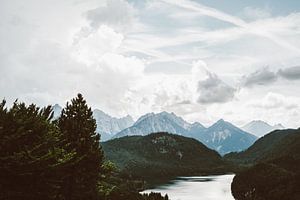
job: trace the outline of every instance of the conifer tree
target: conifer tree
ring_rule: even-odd
[[[67,146],[68,146],[68,151],[75,151],[75,160],[73,164],[69,166],[68,170],[65,172],[69,175],[65,180],[64,194],[67,200],[88,199],[92,200],[97,198],[97,184],[99,179],[103,157],[103,153],[99,143],[100,137],[96,132],[96,122],[92,115],[92,110],[88,107],[86,102],[81,94],[78,94],[77,97],[71,100],[71,104],[67,103],[66,108],[64,108],[58,121],[58,125],[62,133]]]
[[[0,199],[59,199],[60,196],[58,190],[61,184],[60,179],[59,167],[66,161],[64,154],[64,150],[58,145],[60,138],[60,134],[56,126],[51,122],[52,116],[52,110],[50,106],[40,109],[34,105],[27,106],[23,103],[15,102],[10,110],[5,107],[5,100],[0,105],[0,192]]]

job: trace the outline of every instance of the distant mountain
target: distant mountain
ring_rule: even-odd
[[[242,151],[248,148],[249,147],[256,141],[257,137],[246,132],[240,129],[232,124],[221,119],[214,124],[208,128],[201,134],[199,134],[197,139],[205,144],[209,147],[216,150],[222,155],[223,155],[230,152],[237,152]]]
[[[139,118],[132,126],[128,128],[123,130],[115,135],[114,138],[117,138],[125,136],[138,135],[147,135],[151,133],[160,132],[166,132],[184,136],[187,137],[195,138],[209,147],[218,151],[221,155],[234,151],[241,151],[247,148],[254,143],[257,138],[254,136],[246,132],[223,120],[220,120],[209,128],[205,127],[198,122],[191,124],[185,121],[180,117],[176,116],[174,113],[162,112],[157,114],[151,113],[145,115]]]
[[[112,138],[114,135],[122,130],[127,128],[133,125],[134,122],[131,116],[128,115],[124,117],[120,118],[118,118],[112,117],[100,110],[96,109],[93,111],[93,115],[96,120],[97,126],[97,132],[101,134],[101,141],[105,141]]]
[[[257,140],[253,145],[246,150],[242,152],[236,153],[231,153],[224,156],[224,158],[235,163],[250,164],[261,162],[285,156],[294,156],[300,159],[300,129],[288,129],[284,130],[277,130],[270,133]]]
[[[115,138],[124,137],[122,136],[143,135],[147,135],[151,133],[160,132],[167,132],[180,135],[188,136],[189,132],[189,131],[192,127],[192,125],[185,121],[181,118],[177,116],[173,113],[162,112],[157,114],[151,113],[149,113],[139,118],[132,126],[128,128],[123,130],[114,136]]]
[[[148,180],[166,179],[171,177],[193,175],[219,173],[226,171],[225,166],[219,154],[215,151],[208,148],[197,140],[177,135],[165,133],[155,133],[145,136],[128,136],[107,141],[101,144],[107,159],[115,163],[124,173],[128,173],[136,177]]]
[[[250,133],[255,135],[259,137],[260,137],[274,130],[280,129],[284,129],[284,128],[281,124],[277,124],[273,126],[263,121],[259,120],[254,120],[240,128],[243,130]]]
[[[102,111],[98,109],[94,109],[96,110],[93,110],[93,116],[96,120],[97,125],[97,129],[96,131],[101,134],[101,141],[105,141],[112,138],[114,135],[122,130],[127,128],[133,125],[134,122],[131,116],[128,115],[124,117],[120,118],[118,118],[112,117]],[[59,104],[55,104],[53,107],[54,115],[54,119],[56,119],[60,116],[62,109],[62,108]]]
[[[53,117],[55,118],[53,119],[57,119],[60,115],[63,108],[58,104],[56,104],[52,107],[54,115]]]

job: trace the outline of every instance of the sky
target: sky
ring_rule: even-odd
[[[197,121],[207,126],[222,118],[239,126],[254,120],[263,120],[271,124],[282,123],[285,127],[300,128],[300,1],[292,0],[230,0],[226,1],[212,0],[47,0],[0,0],[0,98],[5,98],[9,105],[17,99],[29,103],[35,103],[40,106],[57,103],[63,105],[78,93],[82,93],[91,107],[100,109],[113,116],[120,117],[129,114],[136,119],[145,113],[166,111],[175,113],[191,123]]]

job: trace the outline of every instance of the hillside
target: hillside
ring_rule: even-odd
[[[264,161],[270,160],[284,156],[288,155],[292,155],[298,158],[300,157],[300,129],[288,129],[286,130],[277,130],[270,133],[259,139],[248,149],[242,152],[238,153],[230,153],[224,156],[225,159],[236,163],[249,164]]]
[[[93,117],[95,118],[97,125],[97,132],[101,134],[101,141],[105,141],[110,139],[117,133],[124,129],[129,127],[133,125],[134,122],[131,116],[128,115],[124,117],[120,118],[112,117],[109,115],[98,109],[94,109],[96,110],[93,110]]]
[[[295,200],[300,199],[300,192],[299,188],[300,182],[300,159],[292,158],[294,157],[283,157],[270,161],[266,163],[260,163],[236,175],[233,180],[231,188],[233,196],[238,200],[248,200],[252,199],[271,200]]]
[[[242,151],[250,146],[256,141],[257,137],[246,132],[240,129],[232,124],[221,119],[214,124],[208,128],[202,133],[198,135],[197,139],[202,142],[210,148],[214,149],[220,153],[222,155],[223,155],[230,152],[238,152]]]
[[[129,136],[116,139],[101,143],[107,159],[112,161],[124,172],[132,175],[135,177],[142,178],[149,181],[153,181],[154,179],[167,179],[171,177],[180,176],[221,173],[225,171],[225,166],[219,154],[213,150],[210,149],[198,141],[194,139],[166,133],[155,133],[145,136]]]
[[[250,164],[251,167],[237,174],[234,178],[232,184],[232,193],[235,198],[239,200],[258,199],[266,199],[279,200],[283,199],[288,200],[293,200],[300,199],[300,192],[299,188],[300,182],[300,129],[291,129],[287,130],[278,130],[271,133],[258,140],[254,145],[244,152],[226,155],[225,158],[239,164]]]

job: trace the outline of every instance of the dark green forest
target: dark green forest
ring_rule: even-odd
[[[286,130],[278,130],[270,133],[260,139],[246,151],[238,153],[234,153],[228,154],[225,158],[235,163],[236,165],[247,166],[247,168],[236,175],[233,180],[232,185],[232,193],[236,200],[253,200],[251,199],[260,200],[295,200],[300,199],[300,129],[290,129]]]
[[[87,104],[82,95],[78,94],[76,98],[72,99],[63,110],[60,117],[54,121],[52,106],[40,108],[33,104],[29,105],[16,101],[9,109],[4,99],[0,105],[0,199],[7,200],[27,200],[41,199],[82,200],[86,199],[93,200],[103,199],[108,200],[126,199],[131,200],[147,200],[168,199],[168,196],[163,197],[159,194],[140,195],[137,191],[143,187],[143,183],[121,175],[113,163],[104,161],[104,155],[100,143],[100,135],[96,133],[96,122],[92,115],[91,109]]]
[[[231,166],[222,160],[222,157],[215,151],[210,149],[195,139],[167,133],[161,132],[159,133],[154,133],[144,136],[127,136],[115,139],[102,143],[103,149],[106,155],[106,159],[113,161],[123,173],[129,174],[135,178],[145,180],[147,183],[155,185],[160,182],[162,183],[179,176],[206,175],[219,174],[223,174],[227,172],[231,172]]]

